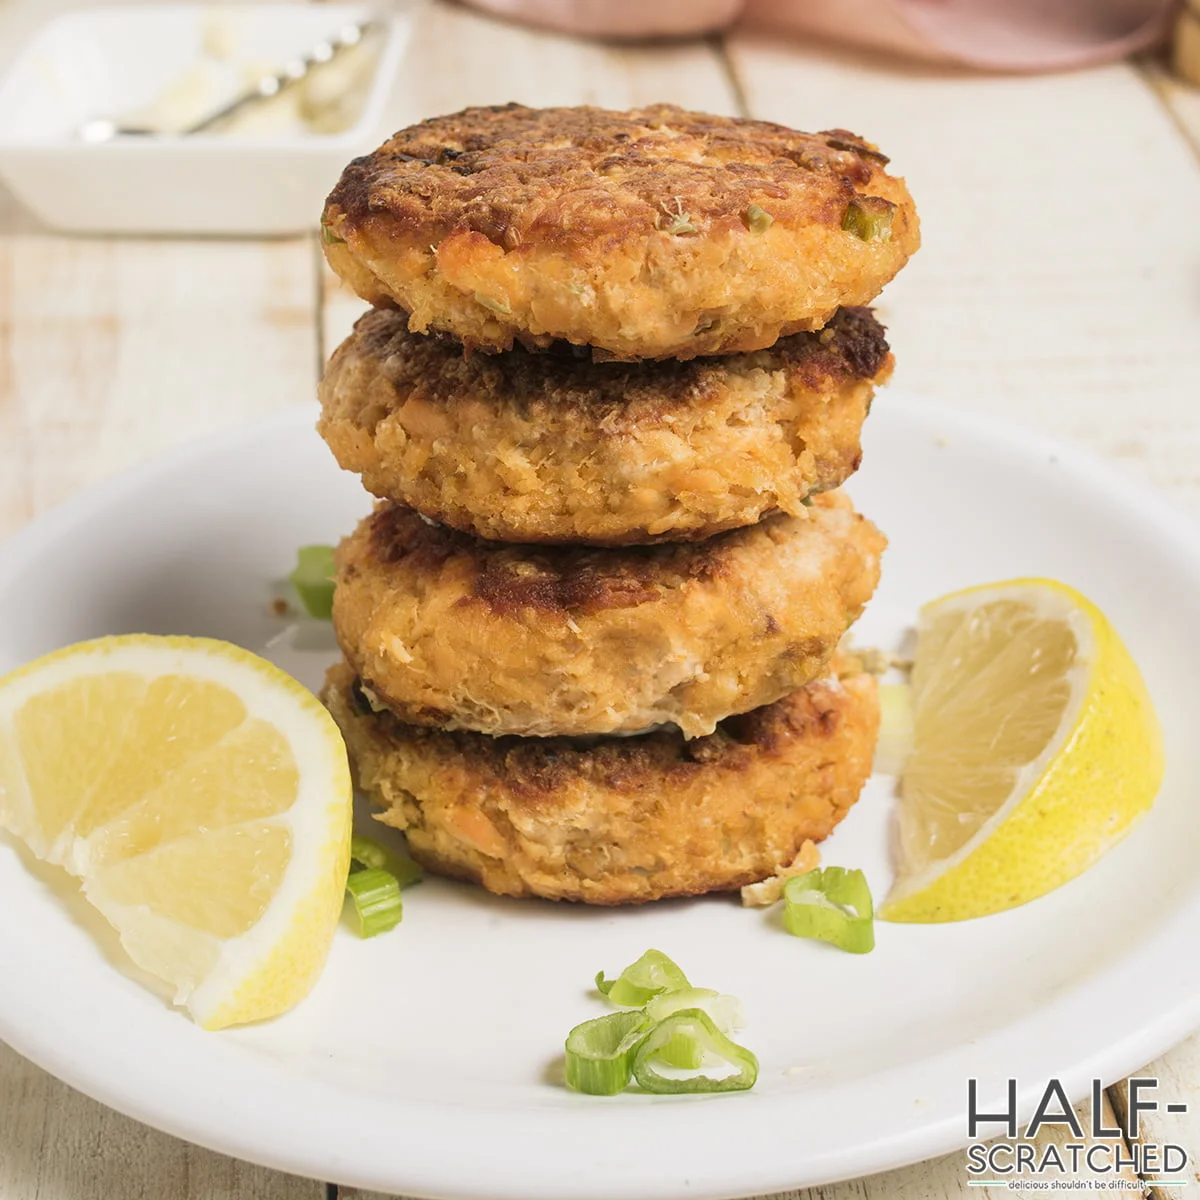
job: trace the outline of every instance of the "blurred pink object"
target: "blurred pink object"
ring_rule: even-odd
[[[735,23],[859,45],[927,60],[962,63],[981,68],[1029,71],[1062,69],[1122,57],[1152,44],[1164,37],[1176,5],[1173,0],[656,0],[473,0],[474,6],[505,17],[576,34],[622,38],[670,37],[709,32]]]
[[[709,32],[730,25],[744,9],[744,0],[656,0],[652,3],[636,0],[468,0],[476,7],[504,17],[565,32],[600,37],[630,38],[676,37]]]

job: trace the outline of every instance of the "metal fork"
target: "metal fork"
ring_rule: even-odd
[[[202,132],[227,119],[244,108],[275,96],[304,80],[314,68],[326,64],[361,42],[377,23],[369,19],[343,26],[330,38],[316,44],[306,54],[290,60],[278,70],[262,77],[256,83],[229,102],[179,132],[174,136],[186,136]],[[97,117],[87,120],[77,128],[76,135],[79,140],[90,143],[102,143],[123,136],[135,137],[160,135],[162,131],[144,127],[124,126],[111,118]]]

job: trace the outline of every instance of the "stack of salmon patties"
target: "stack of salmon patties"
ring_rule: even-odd
[[[475,881],[494,892],[615,905],[734,888],[763,879],[830,832],[856,800],[869,771],[879,716],[874,679],[839,644],[875,590],[885,538],[837,489],[860,464],[859,430],[893,359],[869,303],[920,243],[912,198],[875,147],[842,130],[812,135],[761,122],[708,116],[663,105],[629,112],[506,105],[424,121],[349,165],[325,206],[322,237],[331,267],[373,306],[334,355],[323,379],[320,430],[342,467],[358,473],[380,503],[338,549],[333,621],[345,661],[330,671],[324,697],[346,738],[358,784],[429,870]]]

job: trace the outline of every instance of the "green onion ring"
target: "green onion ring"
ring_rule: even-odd
[[[612,1095],[621,1092],[628,1084],[632,1075],[634,1055],[642,1041],[653,1028],[653,1023],[641,1010],[609,1013],[582,1023],[571,1030],[565,1041],[565,1076],[567,1085],[577,1091],[594,1095]]]
[[[690,984],[681,968],[661,951],[650,949],[612,980],[607,980],[602,970],[595,978],[595,985],[613,1004],[624,1007],[641,1007],[654,997],[663,993],[689,988]]]
[[[363,938],[372,937],[391,929],[401,922],[403,912],[399,881],[387,871],[377,868],[352,872],[348,877],[346,887],[352,901],[357,920],[359,935]]]
[[[379,843],[372,839],[356,833],[352,835],[350,855],[352,859],[364,868],[371,868],[384,870],[397,879],[399,885],[402,889],[420,881],[424,877],[421,868],[412,860],[395,854]]]
[[[786,928],[795,936],[822,940],[849,952],[860,954],[870,952],[875,946],[872,898],[863,871],[838,867],[827,867],[789,878],[784,887],[785,912],[784,917]]]
[[[660,994],[649,1001],[645,1008],[646,1014],[658,1023],[679,1011],[686,1009],[700,1009],[706,1013],[720,1032],[727,1035],[743,1025],[741,1006],[736,997],[722,994],[710,989],[691,988]],[[700,1041],[680,1029],[668,1044],[660,1051],[659,1058],[673,1066],[695,1070],[702,1065],[704,1056],[703,1046]]]
[[[289,577],[289,581],[295,590],[307,614],[316,619],[327,620],[331,617],[334,592],[333,578],[335,573],[332,547],[325,545],[312,545],[300,548],[297,555],[297,564]]]
[[[753,1087],[758,1075],[758,1060],[751,1051],[733,1042],[718,1030],[707,1013],[699,1008],[681,1010],[659,1022],[641,1042],[634,1057],[633,1075],[641,1090],[655,1094],[709,1093],[745,1090]],[[685,1077],[673,1077],[661,1074],[655,1062],[663,1062],[673,1065],[663,1052],[680,1043],[699,1046],[701,1063],[710,1055],[737,1069],[735,1073],[719,1077],[702,1074]]]

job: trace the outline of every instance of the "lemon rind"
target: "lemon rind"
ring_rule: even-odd
[[[209,1029],[266,1017],[288,1009],[308,992],[320,972],[341,910],[349,856],[352,787],[344,743],[331,717],[313,694],[272,663],[240,647],[216,639],[135,634],[98,638],[53,652],[0,678],[0,731],[7,730],[20,706],[40,692],[84,675],[126,670],[151,678],[177,673],[225,685],[240,697],[251,715],[267,714],[288,742],[299,772],[300,787],[292,807],[275,819],[292,829],[293,855],[284,879],[259,920],[245,934],[231,940],[210,939],[217,950],[214,969],[194,989],[176,988],[175,1002],[186,1006],[198,1023]],[[86,847],[55,846],[53,861],[79,869],[87,860]],[[121,906],[105,904],[98,893],[90,898],[115,922],[120,933]],[[20,821],[15,806],[0,799],[0,815]],[[25,820],[32,821],[31,801],[24,797]],[[280,690],[288,695],[291,705],[279,704]],[[137,963],[136,946],[126,946]]]
[[[1055,581],[1025,578],[964,589],[922,607],[921,617],[955,607],[972,608],[992,597],[1001,598],[1019,591],[1023,600],[1034,599],[1034,611],[1046,617],[1067,618],[1080,644],[1073,675],[1089,679],[1086,686],[1075,686],[1059,730],[1040,756],[1021,771],[1009,800],[956,853],[909,878],[899,878],[879,911],[880,919],[898,922],[936,922],[985,916],[1035,899],[1079,874],[1132,831],[1148,811],[1162,781],[1163,764],[1161,731],[1146,686],[1129,652],[1102,612],[1076,589]],[[1073,787],[1061,756],[1066,746],[1082,737],[1101,739],[1115,709],[1123,709],[1147,732],[1140,761],[1123,763],[1127,775],[1134,780],[1132,810],[1107,837],[1100,836],[1062,856],[1059,871],[1043,876],[1037,884],[1002,895],[987,890],[986,884],[1011,853],[1019,852],[1023,824],[1047,807],[1057,810]],[[979,899],[969,912],[947,902],[949,897],[974,891]],[[1118,685],[1115,701],[1104,694],[1111,683]]]

